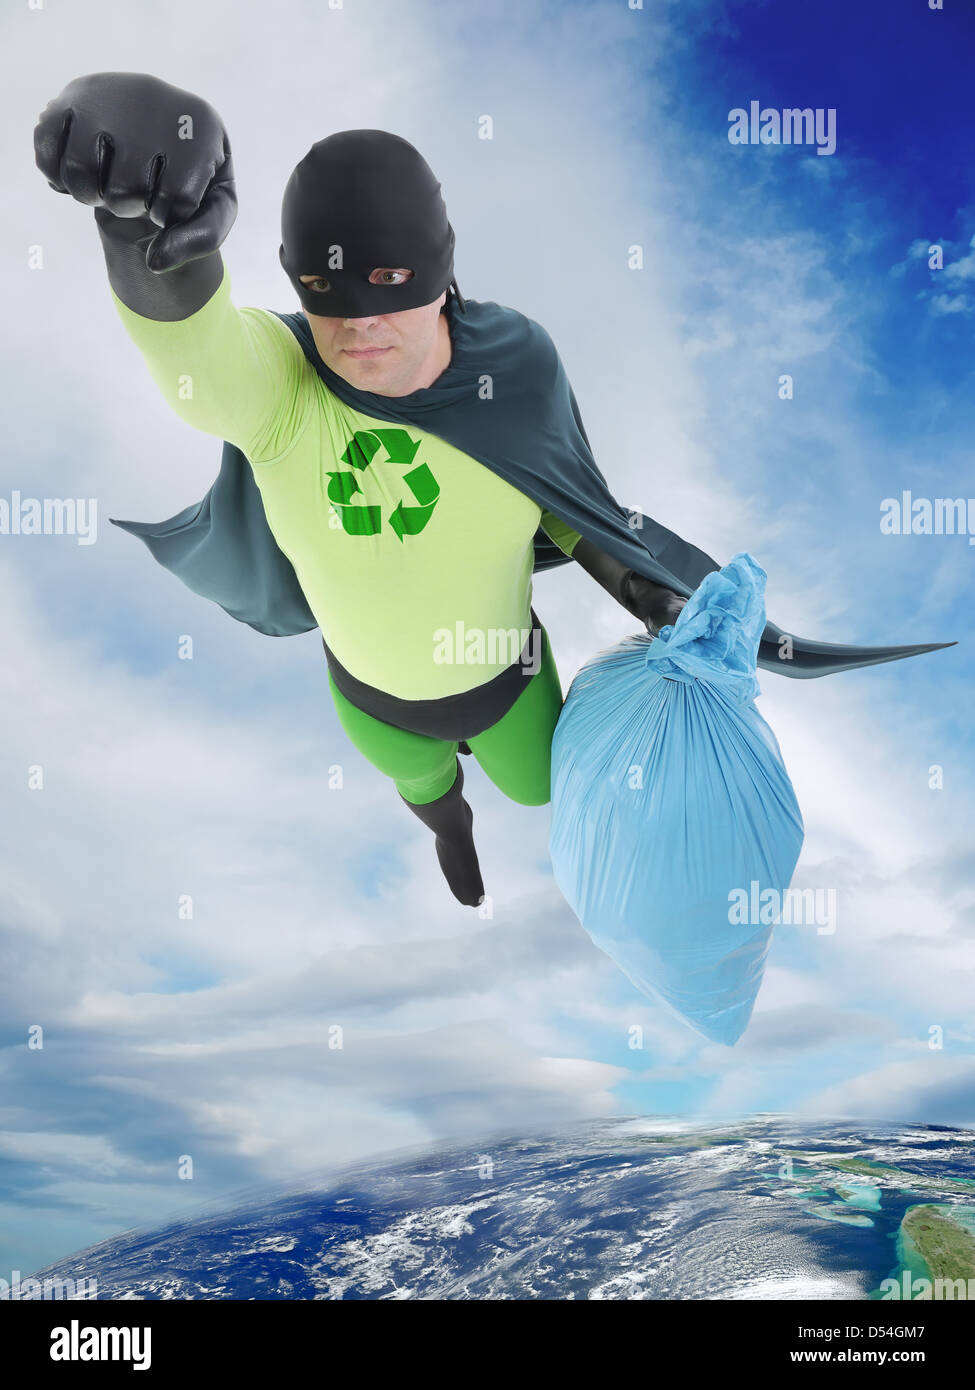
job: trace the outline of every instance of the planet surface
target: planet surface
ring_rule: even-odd
[[[975,1133],[952,1128],[804,1121],[771,1114],[727,1124],[661,1118],[599,1119],[542,1135],[433,1146],[355,1163],[317,1178],[245,1194],[152,1230],[128,1231],[34,1273],[36,1282],[93,1280],[84,1296],[100,1299],[646,1300],[975,1298]]]

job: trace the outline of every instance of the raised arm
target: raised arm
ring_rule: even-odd
[[[219,250],[235,219],[237,207],[230,142],[218,114],[206,101],[146,73],[98,73],[75,79],[44,109],[34,133],[36,162],[52,188],[93,208],[118,313],[168,403],[191,426],[236,444],[254,461],[276,458],[301,431],[301,383],[306,364],[295,339],[276,316],[256,309],[238,310],[230,300],[229,280]]]

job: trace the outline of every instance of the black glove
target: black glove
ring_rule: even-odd
[[[663,627],[675,622],[687,598],[636,573],[583,537],[576,543],[571,556],[630,613],[644,623],[650,635],[655,636]]]
[[[34,131],[35,161],[52,188],[94,208],[114,290],[135,311],[157,319],[183,318],[205,303],[220,282],[223,270],[217,251],[234,223],[237,207],[231,151],[220,117],[205,100],[144,73],[98,73],[76,78],[45,108]],[[152,282],[162,272],[170,273],[164,280]]]

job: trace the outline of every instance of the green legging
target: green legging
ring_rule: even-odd
[[[561,686],[547,634],[543,626],[541,666],[506,714],[487,730],[466,740],[473,754],[489,778],[511,799],[525,805],[544,805],[550,800],[551,740],[562,705]],[[393,779],[398,791],[408,801],[418,805],[434,801],[447,792],[456,780],[458,743],[402,730],[359,710],[339,692],[329,672],[329,683],[342,727],[354,745],[379,770]]]

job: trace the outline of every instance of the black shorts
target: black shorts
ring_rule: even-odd
[[[404,730],[451,741],[475,737],[496,723],[511,708],[535,673],[530,664],[530,652],[541,650],[543,631],[535,610],[531,609],[531,632],[517,661],[483,684],[450,696],[433,699],[405,700],[361,681],[344,668],[322,639],[330,673],[336,687],[349,702],[372,717]]]

